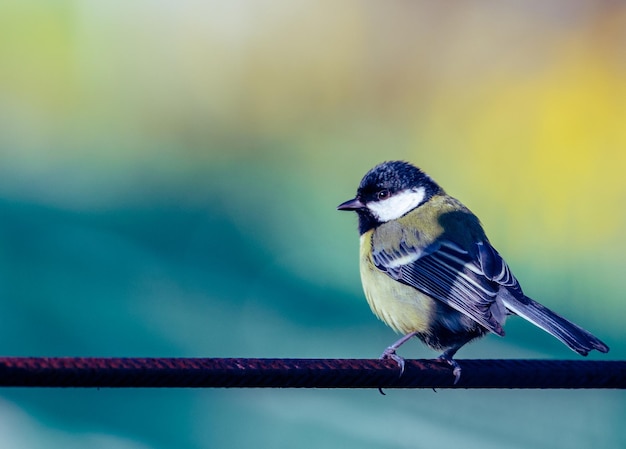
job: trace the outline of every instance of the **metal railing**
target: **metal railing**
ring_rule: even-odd
[[[405,370],[401,377],[397,364],[392,361],[361,359],[265,359],[243,358],[97,358],[75,357],[0,357],[0,387],[11,387],[174,388],[433,388],[570,389],[626,389],[626,361],[518,360],[457,360],[462,368],[461,380],[455,385],[451,369],[446,363],[436,360],[407,360]]]

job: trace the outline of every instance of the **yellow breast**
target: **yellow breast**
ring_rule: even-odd
[[[427,333],[435,313],[436,305],[434,300],[411,287],[396,281],[375,267],[371,257],[372,231],[368,231],[361,236],[360,245],[360,274],[365,295],[370,306],[375,315],[398,333],[406,334],[415,331],[423,333]]]

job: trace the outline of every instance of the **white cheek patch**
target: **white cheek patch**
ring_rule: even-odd
[[[424,202],[426,195],[425,189],[422,187],[418,188],[402,191],[384,200],[368,203],[367,207],[380,222],[386,222],[397,219],[409,212]]]

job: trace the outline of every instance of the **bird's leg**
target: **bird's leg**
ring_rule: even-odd
[[[466,342],[456,345],[448,349],[441,354],[437,359],[448,363],[453,369],[453,374],[455,378],[454,384],[456,385],[460,379],[461,373],[461,368],[459,364],[452,358],[456,353]]]
[[[418,334],[416,332],[410,332],[399,339],[391,345],[384,350],[379,359],[381,360],[390,359],[394,360],[398,365],[400,369],[400,377],[403,374],[405,366],[405,359],[400,356],[396,354],[396,350],[403,344],[411,338]]]

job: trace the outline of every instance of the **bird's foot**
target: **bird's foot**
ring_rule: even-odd
[[[402,376],[405,368],[405,359],[402,357],[396,354],[396,348],[392,346],[386,348],[379,358],[381,360],[385,360],[390,359],[395,361],[398,365],[400,369],[400,376]]]
[[[449,355],[445,352],[439,356],[438,359],[448,364],[452,367],[454,378],[455,376],[454,385],[455,385],[459,382],[461,375],[462,369],[461,371],[461,366]]]

